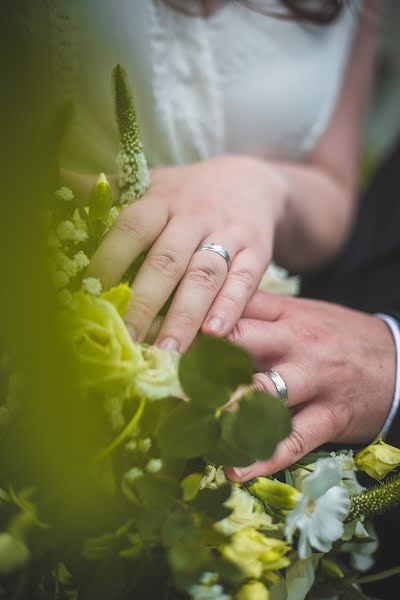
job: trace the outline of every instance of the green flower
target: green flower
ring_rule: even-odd
[[[289,562],[285,555],[289,551],[290,547],[287,543],[278,539],[270,538],[255,530],[251,527],[246,527],[234,533],[231,538],[230,543],[222,547],[222,555],[228,561],[236,565],[242,573],[244,577],[259,579],[263,576],[267,576],[271,572],[288,566]]]
[[[268,590],[262,582],[256,581],[252,581],[242,586],[239,591],[235,596],[235,600],[269,600],[269,594]]]
[[[277,528],[273,525],[271,517],[267,515],[256,499],[245,490],[236,486],[232,491],[231,495],[224,505],[232,510],[229,516],[216,523],[214,527],[222,533],[229,535],[246,527],[251,527],[255,529],[266,530],[272,530]]]
[[[66,334],[72,343],[88,386],[102,389],[106,388],[111,391],[120,390],[121,386],[127,386],[132,383],[134,377],[145,365],[141,346],[133,342],[127,331],[121,316],[116,306],[102,297],[97,297],[80,292],[76,292],[73,296],[70,309],[64,317],[64,323]]]
[[[137,393],[151,400],[155,400],[171,396],[183,398],[184,395],[179,380],[178,373],[179,355],[175,353],[171,353],[154,346],[142,346],[142,355],[144,363],[140,371],[137,372],[133,384]]]
[[[393,470],[400,466],[400,450],[383,442],[381,436],[379,439],[357,454],[355,458],[355,463],[359,470],[364,471],[370,476],[375,479],[380,480]]]

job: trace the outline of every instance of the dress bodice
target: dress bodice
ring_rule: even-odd
[[[147,157],[151,165],[186,163],[211,157],[226,152],[240,153],[291,160],[299,160],[313,149],[328,125],[340,90],[357,23],[357,0],[346,8],[334,24],[322,28],[261,14],[234,2],[228,2],[211,17],[189,16],[176,11],[159,0],[54,0],[51,19],[56,62],[54,70],[57,87],[63,95],[73,95],[76,103],[76,120],[67,141],[64,160],[65,166],[82,171],[113,171],[118,139],[113,110],[110,77],[113,66],[119,62],[126,68],[135,94],[139,123]],[[271,8],[278,0],[270,0]]]

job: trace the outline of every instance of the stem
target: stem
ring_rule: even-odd
[[[400,566],[385,570],[378,573],[356,579],[358,584],[364,584],[382,580],[391,577],[395,575],[400,574]]]
[[[141,398],[137,411],[129,422],[116,438],[114,438],[110,444],[96,456],[96,462],[103,460],[109,456],[116,448],[120,446],[134,429],[141,417],[143,413],[146,403],[145,398]]]

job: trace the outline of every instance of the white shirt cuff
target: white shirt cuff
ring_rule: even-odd
[[[399,322],[394,318],[388,315],[381,313],[377,313],[375,316],[385,321],[389,328],[394,339],[396,350],[396,375],[393,400],[391,409],[382,429],[381,433],[383,438],[387,434],[400,407],[400,329]]]

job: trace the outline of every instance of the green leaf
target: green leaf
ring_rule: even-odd
[[[197,410],[188,404],[181,404],[170,413],[164,421],[159,430],[158,440],[162,453],[168,455],[177,457],[192,458],[204,455],[208,450],[213,448],[217,444],[219,435],[219,425],[214,416]]]
[[[200,490],[200,484],[203,478],[203,473],[190,473],[181,481],[181,485],[183,493],[183,497],[184,501],[191,501],[196,497]]]
[[[222,486],[214,489],[206,488],[200,491],[192,504],[201,512],[209,517],[214,522],[221,520],[230,515],[231,509],[225,507],[224,504],[230,497],[232,491],[232,487],[228,482]]]
[[[224,412],[221,416],[222,439],[231,446],[240,448],[242,452],[251,456],[250,464],[257,460],[265,460],[271,457],[278,443],[289,435],[291,428],[289,411],[278,398],[267,394],[255,391],[250,393],[240,401],[238,408],[235,412]],[[232,463],[228,464],[224,466],[239,466]]]
[[[324,452],[320,451],[322,452],[316,452],[310,453],[306,455],[300,459],[296,461],[296,464],[300,465],[304,465],[306,466],[311,464],[317,461],[318,459],[323,458],[327,458],[331,456],[332,455],[328,452]]]
[[[242,467],[250,465],[254,461],[251,454],[244,451],[239,445],[237,441],[233,439],[229,442],[223,439],[220,439],[216,447],[207,451],[206,457],[208,462],[212,464],[229,466]]]
[[[204,411],[213,411],[227,402],[234,391],[241,385],[251,385],[253,369],[253,361],[250,356],[245,350],[234,345],[225,340],[203,336],[198,336],[190,349],[181,359],[179,373],[182,386],[185,392],[197,408]]]
[[[149,511],[156,511],[160,510],[164,511],[181,496],[181,489],[178,482],[171,478],[160,475],[155,475],[145,474],[136,479],[134,483],[134,490],[142,505]]]

